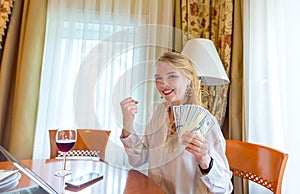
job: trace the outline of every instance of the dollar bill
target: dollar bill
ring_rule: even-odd
[[[204,136],[208,131],[214,124],[214,120],[212,119],[210,114],[209,111],[202,107],[197,105],[193,105],[187,104],[185,105],[173,106],[174,116],[175,123],[177,131],[180,136],[187,130],[193,132],[200,133]]]

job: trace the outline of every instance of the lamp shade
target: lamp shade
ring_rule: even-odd
[[[229,79],[226,73],[218,53],[213,42],[208,39],[198,38],[195,39],[191,39],[187,41],[182,51],[182,54],[189,58],[194,65],[198,76],[202,81],[202,85],[223,85],[229,83]]]

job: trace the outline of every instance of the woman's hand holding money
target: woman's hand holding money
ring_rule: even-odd
[[[182,142],[186,147],[185,149],[194,155],[197,163],[198,163],[201,169],[207,169],[210,167],[210,163],[212,159],[208,153],[209,149],[209,145],[207,140],[199,133],[197,133],[186,131],[188,132],[183,133],[182,138]]]

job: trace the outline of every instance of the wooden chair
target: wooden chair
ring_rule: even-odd
[[[226,140],[226,154],[229,164],[230,168],[233,172],[233,176],[236,176],[252,181],[261,185],[272,191],[275,194],[281,194],[282,181],[286,165],[288,158],[288,154],[279,151],[268,147],[252,143],[239,141],[235,140]]]
[[[89,129],[77,129],[77,140],[72,150],[67,153],[67,157],[70,158],[92,158],[97,159],[97,158],[103,161],[105,161],[105,152],[107,144],[111,131],[107,130]],[[62,153],[57,149],[56,142],[55,140],[56,136],[57,129],[51,129],[50,131],[49,129],[50,147],[50,158],[54,158],[61,157]]]

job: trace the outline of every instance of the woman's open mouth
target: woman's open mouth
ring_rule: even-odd
[[[165,96],[170,94],[175,90],[173,89],[171,90],[165,90],[161,92],[165,95]]]

